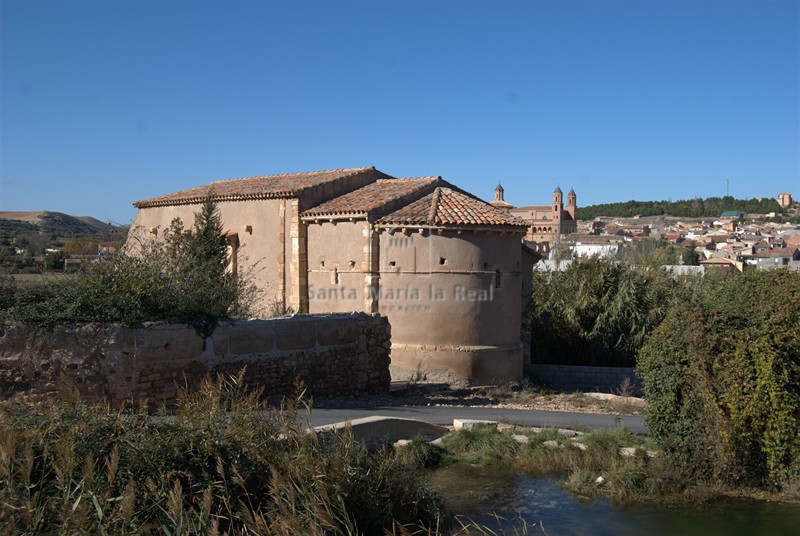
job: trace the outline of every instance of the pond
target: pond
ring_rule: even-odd
[[[432,475],[432,482],[435,488],[443,492],[447,506],[464,520],[470,520],[496,531],[505,530],[507,534],[515,534],[513,529],[520,527],[520,519],[526,520],[530,534],[547,534],[551,536],[582,535],[603,535],[624,536],[628,535],[739,536],[800,534],[800,506],[746,500],[723,500],[704,505],[661,506],[653,505],[612,506],[609,500],[580,501],[560,488],[560,481],[552,478],[533,478],[492,468],[467,466],[460,464],[435,470]]]

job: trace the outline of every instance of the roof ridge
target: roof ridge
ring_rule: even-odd
[[[374,166],[366,167],[316,171],[284,173],[220,180],[168,194],[135,202],[134,207],[140,208],[200,203],[211,194],[216,201],[248,200],[278,198],[296,196],[309,189],[325,184],[348,180],[370,174],[379,177],[390,177],[384,173],[377,170]]]
[[[368,170],[376,170],[375,166],[366,166],[368,167],[345,168],[322,170],[284,173],[275,173],[267,175],[257,175],[245,177],[237,177],[225,179],[219,179],[209,184],[210,185],[223,182],[238,181],[277,177],[290,177],[312,175],[322,173],[326,173],[343,172],[347,171],[352,173],[344,176],[350,176],[358,172],[362,172]]]
[[[377,179],[376,183],[377,182],[382,181],[433,181],[441,178],[438,176],[430,176],[408,177],[396,177],[388,176],[386,177]]]
[[[438,187],[433,191],[433,196],[431,202],[431,206],[428,213],[428,221],[432,222],[436,222],[436,218],[438,211],[439,201],[441,194],[442,187]]]

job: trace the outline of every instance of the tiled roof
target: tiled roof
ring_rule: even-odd
[[[793,258],[798,248],[781,248],[779,249],[774,249],[761,253],[763,252],[756,253],[755,257],[760,258]]]
[[[522,220],[511,215],[506,211],[495,208],[487,203],[458,190],[449,185],[437,187],[432,193],[378,220],[377,224],[390,225],[429,225],[433,226],[488,225],[510,226],[526,228],[527,224]]]
[[[430,190],[435,184],[442,182],[440,177],[431,177],[379,179],[375,182],[321,204],[302,213],[303,217],[338,215],[366,215],[394,202],[399,202],[419,191],[426,189]]]
[[[145,208],[161,206],[200,203],[204,201],[210,197],[216,201],[244,200],[295,197],[304,190],[330,182],[367,171],[374,171],[375,167],[365,167],[334,170],[273,175],[215,181],[209,184],[133,203],[136,208]]]
[[[548,205],[529,205],[525,206],[517,207],[512,210],[517,211],[545,211],[552,212],[552,207]]]

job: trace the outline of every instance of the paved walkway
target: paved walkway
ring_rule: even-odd
[[[385,406],[365,408],[313,408],[310,423],[314,427],[367,417],[382,416],[415,419],[439,425],[452,425],[453,419],[464,419],[487,420],[506,422],[523,426],[602,429],[625,427],[635,434],[644,435],[648,433],[642,417],[547,411],[482,407],[422,406]]]

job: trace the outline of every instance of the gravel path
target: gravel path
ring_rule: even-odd
[[[457,388],[444,384],[394,383],[390,394],[343,398],[326,398],[314,400],[313,407],[325,409],[432,406],[437,407],[473,407],[538,410],[609,415],[621,415],[640,416],[644,414],[646,403],[639,398],[600,393],[562,393],[552,392],[524,384],[513,384],[501,386]]]

